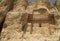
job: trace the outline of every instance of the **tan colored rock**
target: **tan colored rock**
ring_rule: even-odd
[[[21,14],[18,12],[8,12],[8,13],[5,20],[4,25],[7,24],[6,25],[8,26],[13,24],[16,23],[20,24],[20,22]],[[6,26],[4,26],[4,27],[5,27]]]
[[[25,0],[16,0],[14,3],[14,7],[13,11],[18,11],[23,10],[23,13],[26,8],[27,8],[28,2]]]
[[[34,23],[32,28],[33,28],[33,33],[31,35],[30,32],[31,32],[31,23],[30,24],[28,23],[27,27],[25,29],[26,29],[26,33],[25,30],[23,32],[22,29],[24,29],[24,28],[22,28],[23,25],[21,24],[22,23],[21,19],[23,14],[25,13],[25,14],[27,13],[27,14],[33,14],[34,13],[34,14],[42,14],[39,12],[38,11],[41,10],[41,8],[48,10],[46,12],[48,12],[47,14],[50,14],[49,9],[47,6],[48,1],[47,0],[39,0],[39,2],[38,3],[31,3],[31,4],[29,4],[29,5],[26,2],[25,0],[16,0],[14,1],[14,6],[13,6],[13,9],[7,13],[6,18],[3,26],[3,29],[1,34],[1,41],[58,41],[58,39],[60,35],[57,35],[60,34],[57,30],[58,34],[54,33],[55,32],[55,28],[56,26],[48,23],[41,23],[41,26],[39,25],[39,23],[37,23],[36,24]],[[1,7],[2,10],[1,10],[1,13],[2,11],[7,12],[5,10],[7,10],[8,11],[9,9],[7,9],[7,7],[9,8],[11,8],[9,7],[10,5],[7,6],[3,6]],[[39,18],[43,19],[44,18],[45,19],[45,18],[47,19],[46,17],[48,16],[44,16],[43,17],[42,16],[41,17],[39,16]],[[24,19],[25,21],[23,21],[23,24],[27,22],[27,20],[26,19]],[[11,2],[9,1],[9,4],[11,3],[13,3],[13,2]],[[50,31],[50,27],[51,27],[51,31]],[[52,35],[49,34],[53,33]],[[34,10],[37,10],[34,12]],[[2,8],[4,8],[3,10]],[[42,12],[44,11],[42,10]],[[38,16],[36,16],[37,18]],[[41,1],[41,3],[40,2]],[[55,11],[53,10],[55,12]],[[26,18],[24,17],[24,18]],[[46,22],[48,22],[46,21]],[[5,1],[4,2],[5,2]],[[7,2],[8,3],[8,2]],[[4,4],[5,4],[5,3]],[[27,5],[28,5],[28,6]],[[5,7],[5,8],[4,7]],[[26,8],[27,7],[27,8]],[[37,11],[37,12],[36,11]],[[44,14],[45,14],[45,13]],[[48,18],[49,19],[49,18]],[[40,27],[39,26],[40,26]],[[49,35],[50,35],[50,36]]]
[[[2,38],[1,39],[2,39],[2,41],[7,41],[8,40],[10,41],[10,39],[12,39],[12,38],[14,39],[17,38],[17,39],[20,38],[21,36],[20,36],[21,34],[20,33],[22,29],[22,26],[20,20],[21,19],[21,13],[18,12],[12,12],[12,11],[8,12],[7,16],[7,15],[4,23],[3,30],[2,30],[1,36]],[[9,34],[7,34],[8,32]],[[5,38],[2,37],[5,37]],[[15,38],[12,37],[15,37]],[[5,36],[4,35],[5,35]],[[18,35],[18,36],[17,36]],[[16,37],[15,37],[16,36]],[[6,38],[6,39],[5,39]]]
[[[11,0],[2,0],[0,3],[0,32],[1,32],[3,25],[4,22],[6,17],[7,12],[13,9],[13,2],[15,1]]]
[[[60,0],[56,0],[56,5],[59,6],[60,4]]]
[[[60,0],[56,0],[56,6],[60,12]]]
[[[34,29],[33,28],[33,33],[36,33],[46,35],[50,35],[49,26],[50,25],[46,23],[44,24],[43,22],[42,27],[36,27],[38,26],[33,27]]]
[[[1,33],[2,35],[1,36],[2,38],[1,39],[2,39],[2,41],[6,41],[13,38],[12,37],[14,37],[14,33],[17,37],[14,38],[17,38],[19,36],[20,39],[20,36],[19,35],[20,35],[20,33],[22,29],[21,27],[22,27],[20,20],[21,18],[22,13],[25,13],[25,7],[24,7],[26,4],[24,3],[25,2],[25,0],[17,0],[17,1],[13,1],[13,0],[4,0],[1,2],[1,4],[3,3],[3,5],[0,5],[1,10],[0,11],[3,12],[5,14],[5,11],[7,15],[6,15],[6,18],[4,23],[3,30],[2,30],[2,33]],[[11,11],[8,12],[8,10],[10,10],[11,9]],[[4,36],[4,34],[6,35],[7,34],[7,37],[6,36]],[[12,37],[8,37],[8,36],[12,36]],[[19,35],[17,36],[18,33],[19,33]],[[11,6],[14,8],[11,8]],[[3,10],[2,8],[4,8]],[[7,32],[5,33],[5,31]],[[12,32],[11,34],[10,32]],[[7,34],[8,32],[9,34]],[[5,38],[2,37],[5,37]],[[22,3],[23,2],[23,4]],[[12,4],[12,3],[14,3]],[[19,6],[19,5],[21,5]],[[14,29],[16,29],[14,30]],[[4,3],[3,3],[4,2]],[[14,5],[13,4],[14,4]],[[4,11],[4,12],[3,12]],[[18,11],[18,12],[17,12]],[[8,13],[7,13],[8,12]],[[9,31],[8,31],[9,30]],[[10,30],[11,30],[11,31]],[[4,33],[4,34],[3,34]],[[5,39],[6,38],[6,39]],[[18,40],[19,40],[19,39]]]

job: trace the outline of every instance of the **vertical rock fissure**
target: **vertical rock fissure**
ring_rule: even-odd
[[[0,34],[2,30],[3,29],[3,25],[6,17],[6,15],[5,15],[0,25]]]
[[[1,19],[2,21],[0,22],[0,34],[3,28],[3,25],[7,14],[10,11],[13,9],[13,6],[14,6],[14,0],[11,0],[11,3],[10,4],[6,3],[6,6],[8,6],[6,11],[4,12],[2,11],[2,12],[0,12],[0,14],[2,14],[0,15],[1,17],[4,17]],[[4,5],[3,6],[4,6]],[[8,5],[9,5],[9,6]],[[2,15],[2,16],[1,15]]]

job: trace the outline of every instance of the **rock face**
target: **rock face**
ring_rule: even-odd
[[[60,5],[60,0],[57,0],[56,3],[58,5]]]
[[[56,6],[58,10],[58,13],[60,13],[60,0],[57,0],[56,2]],[[60,16],[57,20],[58,28],[60,28]],[[59,17],[60,15],[60,14],[58,15]]]
[[[57,0],[56,3],[58,9],[60,12],[60,0]]]
[[[2,3],[1,4],[3,3],[3,5],[1,5],[0,4],[1,11],[0,12],[2,12],[1,15],[5,15],[3,16],[0,16],[4,18],[1,18],[1,21],[5,18],[4,24],[3,23],[3,28],[1,33],[1,37],[0,40],[3,41],[60,41],[59,39],[60,33],[60,28],[59,27],[60,25],[58,24],[59,20],[58,14],[56,9],[53,5],[53,8],[52,5],[50,9],[48,6],[50,5],[46,3],[48,3],[48,1],[46,0],[40,0],[35,3],[31,3],[27,4],[28,2],[24,0],[4,0],[0,2]],[[58,27],[57,25],[58,25],[59,25]],[[11,6],[13,7],[10,7]],[[7,16],[5,17],[4,16],[5,16]]]
[[[13,10],[13,0],[2,0],[0,3],[0,28],[1,30],[3,25],[7,12],[10,11],[12,8]],[[1,31],[0,30],[0,32],[1,32]]]

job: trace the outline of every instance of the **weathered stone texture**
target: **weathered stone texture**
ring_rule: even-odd
[[[57,0],[56,2],[56,6],[60,12],[60,0]]]
[[[40,0],[37,2],[36,3],[29,3],[29,4],[27,4],[28,2],[24,0],[4,0],[0,3],[0,8],[1,8],[0,13],[1,14],[0,17],[2,18],[0,19],[2,21],[5,15],[6,15],[6,18],[5,18],[4,24],[3,24],[3,28],[1,33],[1,41],[59,41],[59,36],[60,36],[60,20],[57,18],[58,20],[56,20],[57,21],[57,24],[56,25],[50,24],[49,23],[41,23],[41,27],[40,28],[38,23],[34,23],[32,28],[33,28],[32,34],[29,33],[31,32],[31,26],[32,24],[31,23],[28,23],[28,24],[24,31],[22,29],[24,29],[24,28],[22,28],[23,26],[22,24],[26,23],[27,19],[24,19],[23,21],[21,21],[23,15],[24,16],[24,14],[35,14],[34,16],[35,16],[35,18],[37,17],[37,18],[40,18],[43,19],[43,20],[46,19],[47,20],[47,16],[43,16],[41,17],[41,16],[36,16],[36,14],[42,14],[43,13],[43,14],[53,14],[57,16],[57,13],[56,10],[54,6],[53,7],[51,6],[52,8],[47,7],[49,6],[49,4],[47,4],[48,2],[47,0]],[[47,10],[45,12],[42,11]],[[56,27],[57,24],[59,25]],[[49,29],[51,29],[51,32],[50,31]],[[28,16],[23,17],[24,18]],[[11,5],[12,7],[10,7]],[[24,20],[26,20],[25,22]],[[3,4],[1,5],[1,4]],[[41,9],[41,8],[43,8]],[[42,9],[44,9],[42,10]],[[43,19],[43,18],[45,18]],[[25,32],[25,31],[27,31]],[[4,3],[3,2],[4,2]],[[48,18],[49,19],[49,18]],[[58,24],[59,23],[59,24]],[[56,29],[57,28],[57,29]],[[51,33],[52,33],[52,34]],[[50,35],[51,34],[51,35]]]

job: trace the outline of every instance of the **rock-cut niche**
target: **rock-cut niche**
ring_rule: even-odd
[[[33,26],[34,23],[38,23],[39,24],[39,28],[41,28],[40,30],[43,30],[44,31],[44,33],[47,32],[43,30],[43,29],[47,29],[48,28],[48,32],[49,34],[52,34],[51,28],[55,28],[56,26],[55,24],[56,24],[55,17],[54,14],[49,14],[48,11],[45,9],[44,8],[40,8],[40,9],[34,10],[32,14],[27,14],[27,13],[25,13],[22,16],[21,20],[22,20],[22,24],[23,26],[22,26],[22,29],[23,31],[26,31],[26,30],[28,27],[27,27],[28,23],[31,23],[31,30],[30,33],[33,33],[34,30],[33,28],[34,26]],[[34,12],[39,12],[40,14],[34,14]],[[42,28],[44,28],[42,29]],[[43,32],[41,31],[41,32]],[[49,25],[48,25],[49,24]],[[37,28],[37,27],[36,27]]]

